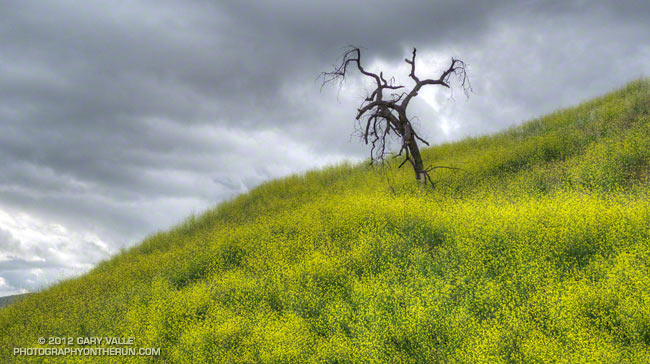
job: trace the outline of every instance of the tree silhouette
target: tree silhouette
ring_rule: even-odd
[[[343,54],[341,63],[333,66],[333,71],[320,73],[323,81],[321,87],[331,82],[338,82],[341,86],[350,72],[350,65],[358,70],[361,74],[374,80],[376,87],[364,100],[358,109],[356,119],[359,123],[359,130],[362,138],[366,144],[371,144],[371,163],[377,161],[383,161],[388,153],[387,143],[393,134],[401,140],[401,147],[397,156],[404,156],[404,161],[399,165],[400,169],[408,161],[414,169],[416,179],[421,183],[426,185],[428,180],[433,185],[429,172],[437,168],[457,168],[442,166],[424,166],[418,145],[418,141],[428,146],[428,142],[418,135],[407,115],[407,109],[411,101],[424,86],[437,85],[450,88],[450,80],[452,76],[456,77],[466,95],[471,91],[471,85],[468,79],[466,65],[463,61],[453,58],[447,69],[443,71],[438,79],[419,79],[416,74],[416,49],[414,48],[410,59],[405,58],[405,62],[410,65],[410,72],[409,77],[416,83],[409,91],[402,85],[396,85],[393,77],[386,81],[382,71],[378,74],[365,70],[361,62],[361,49],[350,45]],[[385,96],[385,91],[391,93]],[[365,120],[365,125],[360,121]]]

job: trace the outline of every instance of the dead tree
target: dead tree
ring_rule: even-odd
[[[416,179],[421,183],[426,185],[428,181],[432,183],[429,172],[437,168],[456,168],[443,166],[429,166],[425,168],[420,152],[418,141],[428,146],[428,142],[418,135],[407,115],[407,109],[411,101],[425,85],[437,85],[450,88],[450,77],[455,76],[458,80],[466,96],[471,89],[464,62],[458,59],[452,58],[449,67],[441,73],[438,79],[421,79],[416,76],[416,49],[414,48],[410,59],[406,58],[405,62],[410,65],[410,72],[409,77],[416,83],[409,92],[403,85],[396,85],[393,77],[386,81],[382,71],[378,74],[365,70],[361,62],[361,50],[357,47],[348,47],[342,57],[341,63],[333,66],[333,71],[320,73],[323,81],[321,87],[331,82],[337,82],[341,85],[350,72],[350,66],[355,67],[363,75],[372,79],[376,85],[374,91],[368,94],[358,109],[356,118],[361,136],[366,144],[371,144],[371,163],[378,161],[383,161],[389,152],[388,147],[389,138],[394,135],[401,141],[401,147],[397,156],[404,154],[404,161],[399,165],[400,169],[406,162],[410,163],[414,170]],[[385,91],[391,94],[385,96]],[[365,124],[360,121],[365,120]]]

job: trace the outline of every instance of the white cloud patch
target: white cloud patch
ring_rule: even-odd
[[[4,296],[25,293],[28,291],[25,289],[19,289],[9,284],[5,278],[1,276],[0,277],[0,297]]]
[[[0,276],[2,280],[0,287],[1,292],[7,294],[21,293],[28,289],[33,290],[66,277],[86,271],[99,261],[108,257],[115,252],[108,243],[92,232],[86,231],[72,231],[60,224],[50,221],[44,221],[23,212],[12,213],[0,208]]]

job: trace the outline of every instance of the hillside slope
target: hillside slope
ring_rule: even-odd
[[[30,294],[28,293],[26,294],[21,294],[6,296],[0,297],[0,308],[5,307],[11,304],[19,301],[25,298]]]
[[[469,139],[426,149],[423,155],[428,164],[461,167],[462,171],[438,169],[434,175],[436,189],[421,189],[407,169],[343,165],[272,181],[165,232],[150,237],[137,246],[101,264],[82,277],[66,281],[0,310],[0,362],[67,363],[294,363],[309,362],[338,363],[486,363],[531,362],[648,363],[650,353],[650,80],[640,80],[612,93],[572,108],[561,110],[496,135]],[[39,337],[92,337],[134,337],[136,348],[161,348],[160,356],[14,356],[14,347],[54,347],[36,343]]]

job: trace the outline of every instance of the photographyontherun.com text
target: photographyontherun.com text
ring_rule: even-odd
[[[14,356],[155,356],[160,355],[160,348],[135,348],[113,347],[106,348],[102,347],[96,347],[74,348],[66,347],[64,348],[14,348],[13,353]]]
[[[17,347],[13,348],[13,355],[16,356],[156,356],[160,355],[160,348],[139,348],[133,347],[135,338],[133,337],[48,337],[39,337],[36,342],[41,345],[53,345],[53,347]],[[90,346],[85,345],[115,345],[106,347]],[[70,347],[74,345],[83,347]]]

